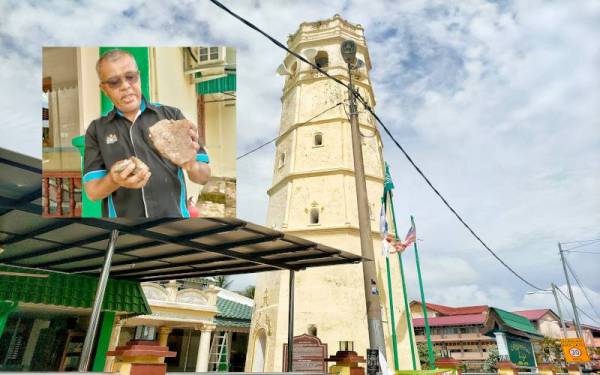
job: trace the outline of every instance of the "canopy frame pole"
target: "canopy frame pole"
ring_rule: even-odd
[[[119,234],[118,230],[114,229],[111,230],[103,265],[99,280],[98,286],[96,292],[89,324],[87,330],[85,339],[82,350],[81,358],[79,363],[78,372],[87,372],[91,359],[92,351],[104,297],[110,271],[111,263],[114,250]]]
[[[294,287],[295,279],[295,271],[290,269],[289,284],[289,300],[288,323],[288,338],[287,365],[286,372],[293,372],[293,340],[294,318],[294,293],[295,285]]]

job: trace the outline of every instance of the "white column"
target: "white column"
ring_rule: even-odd
[[[172,332],[172,328],[168,326],[161,326],[159,329],[159,342],[160,346],[167,346],[168,338],[169,334]]]
[[[207,372],[208,370],[210,352],[211,332],[215,330],[215,326],[208,326],[204,325],[201,330],[201,335],[198,350],[197,360],[195,372]]]
[[[497,346],[498,348],[499,356],[503,356],[508,357],[509,355],[506,337],[504,332],[494,332],[496,339]]]

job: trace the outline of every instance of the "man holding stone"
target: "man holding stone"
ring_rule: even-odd
[[[176,108],[148,102],[141,94],[140,74],[134,56],[122,50],[111,50],[102,55],[96,65],[101,90],[108,96],[114,105],[114,109],[106,115],[93,121],[87,129],[85,140],[84,173],[83,180],[88,197],[93,200],[103,199],[103,217],[189,217],[185,185],[184,170],[192,182],[205,184],[210,176],[209,159],[204,149],[199,145],[196,126],[185,119],[180,110]]]

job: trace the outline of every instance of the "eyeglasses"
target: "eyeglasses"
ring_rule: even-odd
[[[101,82],[102,84],[106,84],[112,89],[116,89],[122,86],[123,80],[130,84],[134,84],[138,82],[139,78],[139,71],[132,71],[124,73],[122,76],[111,77],[106,80]]]

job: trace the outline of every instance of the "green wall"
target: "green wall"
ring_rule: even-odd
[[[140,72],[141,86],[142,93],[149,101],[149,49],[146,47],[100,47],[99,50],[100,56],[107,51],[115,49],[120,49],[129,52],[134,56]],[[105,115],[113,109],[113,105],[109,98],[101,92],[101,114]]]

